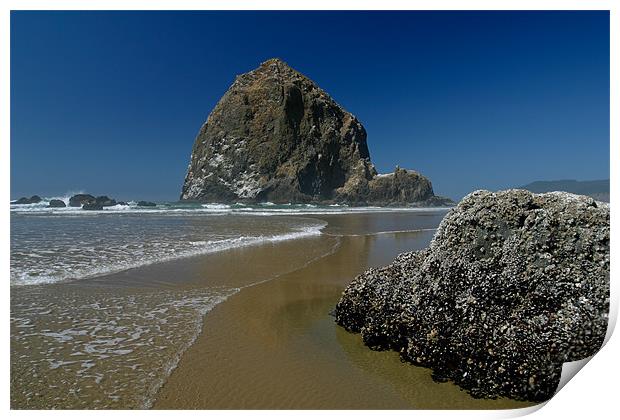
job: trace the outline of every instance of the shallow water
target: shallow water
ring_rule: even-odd
[[[137,408],[149,406],[151,398],[176,364],[181,354],[193,341],[200,330],[203,315],[236,291],[227,288],[198,290],[92,290],[88,293],[63,287],[52,290],[45,286],[34,286],[28,289],[22,287],[12,291],[11,320],[11,400],[15,407],[58,408]]]
[[[85,214],[83,210],[80,214],[17,213],[11,215],[11,285],[27,285],[80,279],[179,258],[222,251],[228,249],[317,235],[326,224],[318,220],[290,216],[272,218],[250,215],[177,214],[173,213],[113,213]]]
[[[388,263],[398,252],[426,247],[446,210],[422,210],[302,215],[213,213],[151,213],[49,214],[45,212],[12,213],[11,286],[11,408],[145,408],[149,407],[210,408],[389,408],[457,406],[499,408],[506,403],[479,403],[451,384],[424,387],[440,394],[424,403],[414,396],[430,394],[416,388],[415,381],[426,384],[428,371],[401,374],[400,364],[364,347],[357,336],[342,332],[328,315],[346,284],[367,267]],[[315,379],[299,382],[298,375],[310,375]]]
[[[338,241],[334,238],[305,237],[309,249],[290,248],[285,241],[263,242],[259,245],[233,248],[219,252],[158,263],[102,276],[44,284],[11,286],[11,403],[13,408],[145,408],[150,406],[154,396],[182,355],[200,333],[204,316],[217,305],[244,288],[269,280],[285,272],[301,267],[309,261],[331,252]],[[284,259],[276,264],[264,255],[279,255]],[[239,276],[239,270],[243,270],[246,275]]]

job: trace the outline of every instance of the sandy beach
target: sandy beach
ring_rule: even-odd
[[[156,397],[153,408],[238,409],[457,409],[492,409],[524,407],[532,404],[507,400],[486,400],[474,399],[451,383],[434,383],[428,370],[401,363],[396,352],[374,352],[365,347],[358,335],[351,334],[336,325],[330,313],[347,283],[367,267],[389,263],[399,252],[426,247],[434,231],[375,233],[380,216],[338,216],[325,219],[330,223],[320,246],[333,247],[334,238],[338,240],[333,252],[312,261],[297,269],[260,284],[245,288],[218,306],[206,317],[201,334],[187,351]],[[302,240],[285,245],[290,248],[309,249],[317,245]],[[265,253],[277,258],[277,251],[264,249]],[[247,276],[254,268],[248,264],[247,269]]]
[[[349,333],[335,323],[331,313],[347,284],[368,267],[385,265],[401,252],[427,247],[445,211],[306,216],[328,223],[321,235],[243,247],[131,269],[90,279],[12,290],[12,311],[16,318],[30,300],[39,306],[83,308],[65,318],[54,309],[42,313],[31,324],[46,326],[51,342],[27,340],[28,336],[15,329],[12,333],[20,339],[12,341],[12,408],[55,407],[59,408],[100,407],[113,408],[199,409],[493,409],[525,407],[532,404],[504,399],[491,400],[475,399],[452,383],[435,383],[429,370],[402,363],[395,351],[375,352],[364,346],[359,335]],[[34,354],[34,345],[48,352],[43,361],[51,361],[49,351],[60,361],[51,369],[46,363],[20,363],[21,354]],[[96,320],[97,328],[109,328],[108,339],[79,333],[81,318]],[[95,348],[100,360],[81,354],[83,349]]]

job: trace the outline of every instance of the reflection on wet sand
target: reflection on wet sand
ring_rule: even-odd
[[[225,252],[155,264],[110,275],[74,282],[11,290],[11,404],[13,408],[184,408],[313,408],[317,409],[462,408],[504,408],[528,405],[508,400],[476,400],[450,383],[434,384],[427,370],[400,363],[396,352],[373,352],[363,345],[359,337],[340,329],[329,315],[347,284],[368,267],[388,264],[399,252],[427,247],[444,212],[431,213],[339,215],[320,217],[330,223],[320,236],[229,250]]]
[[[187,352],[157,397],[154,408],[320,408],[324,409],[359,408],[507,408],[528,405],[506,400],[487,401],[474,399],[450,383],[435,384],[427,370],[402,364],[394,352],[373,352],[363,345],[358,336],[347,333],[335,324],[330,314],[344,287],[353,277],[368,266],[385,264],[401,251],[425,247],[432,236],[432,232],[409,233],[343,237],[337,251],[300,269],[271,281],[242,291],[217,308],[206,318],[203,333]],[[418,386],[428,386],[428,390],[419,390]]]

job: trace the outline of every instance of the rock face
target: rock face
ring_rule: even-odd
[[[564,193],[533,194],[523,190],[509,190],[496,193],[477,191],[464,198],[442,221],[428,249],[400,255],[390,266],[370,270],[359,276],[348,286],[336,308],[336,321],[348,330],[361,333],[366,344],[375,349],[395,349],[404,360],[432,369],[436,380],[452,380],[476,397],[494,398],[500,396],[540,402],[551,397],[557,388],[563,362],[578,360],[592,355],[601,347],[606,333],[609,307],[609,206],[587,197]]]
[[[202,127],[195,141],[188,170],[181,194],[181,200],[208,202],[345,202],[353,204],[384,203],[410,204],[434,199],[431,183],[420,174],[404,171],[380,178],[371,162],[364,127],[354,116],[343,109],[324,91],[309,79],[278,59],[271,59],[261,64],[258,69],[239,76],[215,107]]]

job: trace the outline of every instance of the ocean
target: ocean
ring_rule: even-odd
[[[299,268],[334,252],[339,245],[339,236],[420,231],[430,236],[448,209],[415,209],[363,207],[264,204],[252,206],[243,205],[163,203],[151,208],[140,207],[134,202],[89,212],[78,208],[47,208],[48,198],[40,203],[28,205],[11,205],[10,265],[11,309],[11,407],[16,408],[148,408],[183,354],[200,334],[204,316],[239,291]],[[347,221],[329,229],[325,218],[343,216]],[[235,271],[246,269],[240,280],[232,280]],[[264,254],[253,259],[251,250],[260,248]]]
[[[318,206],[309,204],[293,205],[278,205],[267,203],[251,206],[246,205],[165,203],[152,207],[139,207],[135,202],[105,208],[99,211],[88,211],[73,207],[47,208],[50,198],[36,204],[11,205],[11,273],[10,280],[12,286],[53,283],[90,277],[169,260],[220,251],[233,248],[319,235],[326,223],[313,217],[334,214],[353,214],[379,212],[427,212],[427,209],[411,209],[374,207]]]

